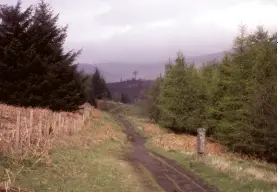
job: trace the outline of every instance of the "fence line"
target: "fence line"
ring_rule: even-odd
[[[23,108],[0,104],[0,153],[9,154],[25,154],[31,152],[43,150],[51,145],[53,139],[62,137],[62,136],[75,134],[85,128],[88,124],[93,113],[93,108],[89,106],[85,105],[78,113],[60,112],[53,112],[49,110],[45,109],[35,108]]]

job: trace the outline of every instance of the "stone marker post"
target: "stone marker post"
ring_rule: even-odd
[[[203,162],[204,161],[205,151],[205,137],[206,129],[204,128],[198,128],[197,131],[197,161]]]

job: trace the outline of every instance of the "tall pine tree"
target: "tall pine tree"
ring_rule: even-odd
[[[75,110],[78,106],[84,102],[84,93],[81,80],[80,82],[81,74],[77,72],[75,61],[80,51],[75,52],[75,51],[64,52],[63,46],[67,35],[67,27],[59,27],[57,23],[58,21],[58,15],[54,15],[49,4],[41,1],[35,9],[35,12],[33,18],[33,24],[30,31],[32,34],[32,41],[36,48],[36,52],[38,56],[34,61],[34,63],[44,69],[43,80],[39,86],[43,92],[43,99],[44,105],[48,106],[52,109],[57,110],[63,109],[64,110]]]
[[[250,51],[252,59],[252,69],[253,83],[250,89],[251,106],[252,122],[253,127],[250,131],[250,135],[252,136],[251,150],[258,156],[267,160],[272,161],[276,161],[277,157],[277,110],[277,76],[276,72],[277,68],[277,34],[270,35],[263,27],[258,27],[257,31],[249,37],[250,41],[249,43]]]
[[[251,136],[243,134],[250,128],[250,116],[249,111],[250,105],[250,101],[248,97],[248,86],[250,82],[250,69],[247,45],[247,37],[245,27],[241,27],[240,31],[240,35],[235,39],[234,46],[234,53],[229,56],[227,55],[219,66],[219,77],[218,86],[215,95],[216,102],[214,105],[214,109],[212,116],[217,123],[215,133],[215,137],[224,144],[228,146],[232,149],[238,151],[246,149],[245,145],[251,140]]]
[[[15,6],[9,5],[4,5],[0,6],[0,102],[16,105],[30,105],[29,99],[29,95],[26,95],[26,90],[29,90],[29,85],[33,83],[35,84],[41,79],[31,73],[34,69],[30,61],[35,57],[35,50],[30,41],[29,42],[30,36],[28,32],[32,23],[32,8],[28,7],[26,10],[22,10],[20,0]],[[32,79],[36,79],[33,81],[32,83]]]
[[[219,76],[218,72],[219,64],[217,61],[212,61],[202,65],[204,66],[200,69],[200,73],[205,89],[206,100],[205,105],[205,121],[207,125],[208,131],[207,129],[207,134],[209,135],[213,134],[217,125],[217,119],[219,119],[219,114],[214,108],[215,105],[218,100],[216,96],[217,86],[219,82]]]
[[[196,133],[196,129],[204,123],[204,89],[201,82],[201,79],[197,70],[193,65],[188,65],[185,61],[184,56],[179,52],[175,64],[171,65],[167,65],[166,73],[161,88],[159,99],[160,116],[159,121],[160,124],[166,127],[168,127],[175,131],[181,132]]]
[[[111,99],[111,95],[109,90],[106,84],[105,80],[100,73],[99,69],[97,67],[95,71],[95,72],[92,76],[91,80],[92,90],[92,95],[93,95],[95,99]]]
[[[9,104],[24,106],[33,106],[47,107],[54,110],[68,110],[72,111],[77,109],[79,105],[84,102],[82,80],[82,75],[77,72],[74,62],[79,52],[70,51],[65,53],[63,47],[66,36],[66,28],[57,26],[58,16],[54,16],[50,6],[42,1],[35,7],[34,14],[30,6],[26,11],[21,11],[21,3],[19,2],[14,6],[2,6],[0,15],[1,19],[0,32],[0,59],[1,79],[0,88],[1,92],[0,101]]]
[[[269,160],[276,160],[276,153],[277,149],[276,142],[276,75],[276,61],[277,57],[276,52],[277,49],[276,44],[275,35],[270,36],[260,26],[255,33],[250,35],[245,34],[245,29],[241,27],[240,34],[235,40],[234,53],[227,56],[222,60],[216,69],[217,73],[216,84],[213,89],[210,106],[207,111],[207,117],[210,124],[214,129],[214,136],[217,140],[226,145],[232,150],[255,156]]]
[[[159,104],[159,100],[158,99],[161,89],[161,87],[163,79],[162,77],[158,77],[155,81],[150,89],[147,94],[147,102],[146,100],[148,114],[151,120],[155,120],[153,121],[158,122],[160,114]]]

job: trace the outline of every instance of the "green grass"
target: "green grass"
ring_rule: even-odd
[[[107,101],[107,107],[103,110],[107,111],[111,113],[122,114],[120,115],[131,116],[142,117],[146,118],[146,111],[145,111],[138,105],[125,104],[121,103]]]
[[[143,136],[147,138],[149,138],[153,136],[153,135],[147,132],[145,132],[143,128],[148,124],[152,124],[154,122],[152,122],[148,119],[143,117],[129,116],[124,117],[132,124],[135,129],[135,131],[139,133]],[[160,129],[161,133],[174,133],[171,130],[157,126]]]
[[[240,175],[240,172],[237,173],[221,171],[217,170],[216,168],[203,163],[197,163],[192,156],[183,154],[177,151],[167,151],[161,148],[157,147],[152,144],[150,140],[149,140],[146,145],[149,149],[158,153],[168,158],[176,161],[184,167],[189,170],[190,170],[211,184],[214,185],[220,189],[220,191],[227,192],[250,192],[261,191],[268,192],[276,191],[276,182],[268,182],[261,180],[255,179],[251,177],[239,177],[236,175]]]
[[[51,162],[45,163],[39,161],[35,158],[26,159],[22,161],[17,162],[8,158],[4,158],[0,159],[0,182],[10,180],[13,186],[17,186],[30,192],[38,191],[43,192],[51,191],[52,192],[86,192],[90,191],[103,192],[113,191],[114,192],[140,192],[149,191],[160,192],[162,191],[143,168],[139,166],[136,167],[127,160],[126,154],[132,150],[130,146],[126,141],[122,141],[123,137],[119,137],[118,140],[113,139],[107,140],[98,145],[78,145],[78,140],[82,141],[88,137],[92,136],[96,130],[108,122],[113,124],[113,128],[118,134],[123,136],[122,129],[107,113],[103,113],[102,118],[94,123],[91,129],[72,137],[60,139],[64,141],[56,145],[50,152],[50,156]],[[65,145],[74,140],[73,144]]]
[[[79,148],[71,149],[60,149],[58,148],[52,151],[51,160],[52,158],[52,166],[41,165],[37,165],[31,168],[30,163],[20,164],[24,166],[24,167],[16,178],[15,185],[28,190],[29,191],[51,191],[55,192],[62,191],[68,192],[69,191],[111,191],[140,191],[140,184],[136,184],[136,176],[131,175],[132,173],[132,166],[127,163],[126,161],[121,159],[121,155],[123,152],[119,143],[114,141],[107,141],[107,142],[95,149],[83,149]],[[14,167],[12,171],[17,173],[16,167]]]
[[[136,129],[138,133],[148,138],[148,142],[146,143],[146,147],[168,158],[176,161],[181,164],[185,168],[190,170],[211,184],[214,185],[222,191],[229,192],[256,192],[261,191],[268,192],[272,192],[276,191],[276,187],[277,183],[275,179],[277,171],[276,165],[258,162],[248,161],[239,159],[231,158],[226,158],[218,156],[207,156],[206,163],[199,163],[195,161],[194,155],[185,154],[178,151],[165,151],[162,147],[156,146],[152,143],[152,136],[142,130],[138,130],[138,127],[142,127],[143,123],[147,120],[133,116],[127,116],[128,120],[133,124]],[[162,129],[166,134],[167,130]],[[248,171],[253,171],[253,173],[248,173]]]
[[[150,135],[145,132],[144,133],[143,126],[142,122],[135,118],[131,116],[125,116],[125,117],[133,127],[136,133],[137,133],[142,136],[148,138],[146,137],[150,137]]]

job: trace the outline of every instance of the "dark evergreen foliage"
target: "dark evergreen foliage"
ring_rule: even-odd
[[[129,103],[129,99],[128,98],[125,94],[121,93],[121,98],[120,102],[125,104],[128,103]]]
[[[198,127],[205,126],[208,130],[208,134],[221,143],[227,146],[230,150],[250,155],[266,160],[275,162],[277,159],[276,155],[277,149],[277,110],[276,92],[277,46],[277,34],[270,34],[260,26],[253,34],[246,34],[245,27],[241,27],[239,36],[234,40],[234,49],[233,53],[227,53],[223,60],[218,62],[214,61],[207,63],[199,71],[193,66],[187,64],[183,56],[179,53],[175,63],[169,62],[165,67],[165,75],[162,82],[157,80],[149,93],[148,99],[153,103],[149,105],[149,115],[151,119],[155,119],[163,126],[179,132],[185,132],[195,134]]]
[[[162,83],[161,90],[159,96],[159,107],[160,111],[159,118],[159,122],[162,126],[169,127],[173,130],[179,132],[183,132],[196,133],[196,129],[201,126],[204,122],[204,98],[205,100],[204,88],[198,73],[197,69],[192,65],[187,64],[183,55],[179,53],[176,60],[174,64],[168,65],[166,73]]]
[[[30,38],[28,33],[29,29],[32,24],[32,8],[28,7],[26,10],[22,11],[21,6],[21,2],[19,2],[14,6],[2,5],[0,8],[0,101],[9,104],[24,105],[28,99],[25,94],[26,90],[31,83],[29,78],[35,78],[36,83],[39,79],[38,75],[31,77],[30,72],[36,70],[31,64],[31,60],[35,55],[35,51],[31,43],[27,40]]]
[[[95,99],[111,99],[111,95],[109,90],[108,89],[106,85],[106,83],[104,79],[101,75],[98,69],[96,67],[96,70],[94,74],[92,76],[92,92]]]
[[[145,98],[150,118],[163,126],[178,132],[184,132],[195,134],[197,128],[205,125],[208,129],[208,134],[218,141],[227,146],[230,150],[254,156],[271,161],[276,161],[277,143],[277,100],[276,74],[277,64],[277,34],[270,34],[260,26],[253,34],[246,34],[245,27],[241,27],[239,36],[234,40],[234,53],[229,53],[219,62],[214,61],[206,64],[200,69],[186,62],[185,58],[180,52],[174,62],[169,61],[165,68],[165,76],[158,78]],[[67,27],[59,27],[58,22],[58,15],[54,15],[49,4],[42,1],[36,6],[22,10],[20,1],[15,5],[0,5],[0,102],[20,106],[47,107],[53,110],[62,110],[73,111],[86,101],[96,106],[96,99],[111,99],[111,95],[98,68],[92,76],[87,76],[77,71],[75,62],[80,51],[73,51],[66,52],[63,47],[67,34]],[[122,103],[130,102],[128,96],[122,93],[119,98]]]
[[[67,34],[66,27],[60,27],[57,25],[58,15],[54,15],[49,5],[42,0],[34,9],[30,7],[23,11],[21,9],[21,1],[14,6],[2,5],[0,11],[0,17],[1,21],[0,26],[0,90],[0,102],[14,105],[25,106],[32,106],[47,107],[53,110],[64,110],[73,111],[79,108],[77,107],[84,102],[83,78],[81,74],[77,72],[75,62],[76,58],[80,52],[64,52],[63,45]]]
[[[159,104],[159,100],[158,97],[160,93],[161,87],[162,81],[163,83],[163,79],[162,77],[158,77],[155,81],[150,89],[147,94],[146,102],[148,115],[149,115],[150,119],[156,121],[154,122],[158,122],[160,114]]]

